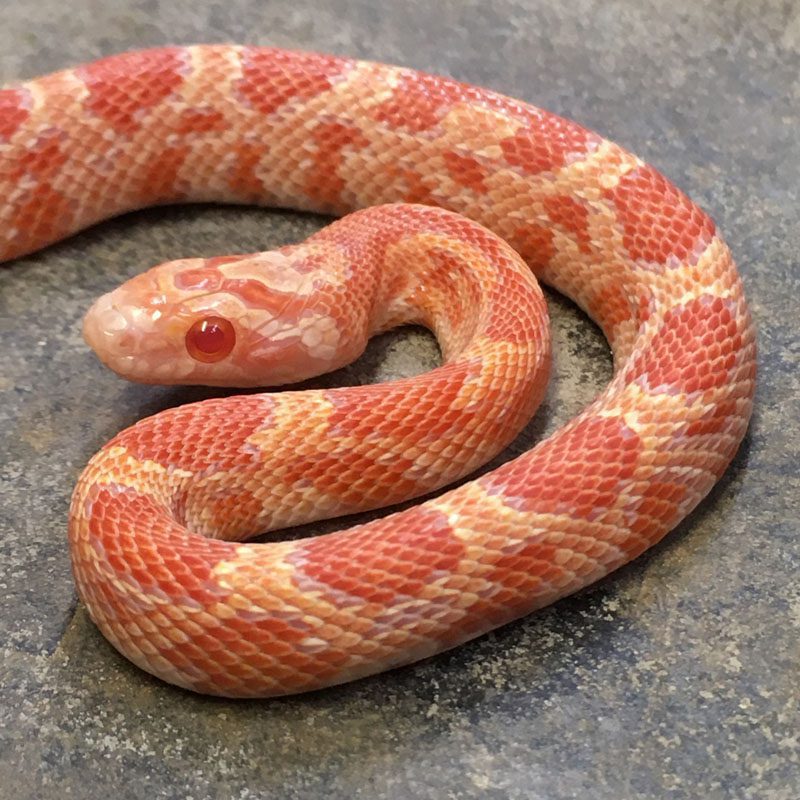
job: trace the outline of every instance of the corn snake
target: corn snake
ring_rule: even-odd
[[[362,343],[336,350],[350,332],[357,296],[341,263],[336,298],[304,333],[298,319],[310,306],[288,298],[303,293],[317,247],[371,214],[425,216],[419,203],[460,212],[479,226],[434,213],[437,236],[479,241],[513,262],[480,225],[507,240],[542,280],[571,297],[599,323],[615,352],[613,383],[579,416],[530,452],[479,479],[384,520],[316,539],[253,545],[234,541],[258,531],[421,493],[474,467],[508,441],[540,397],[548,353],[539,322],[528,325],[536,345],[520,379],[522,399],[500,420],[506,386],[490,393],[495,411],[471,422],[485,438],[458,462],[453,445],[474,438],[453,426],[416,432],[404,423],[424,406],[428,417],[446,419],[458,395],[439,371],[381,396],[380,405],[398,410],[385,424],[376,419],[369,391],[313,395],[302,412],[278,395],[251,395],[172,410],[121,433],[93,459],[77,486],[70,515],[70,545],[78,591],[105,636],[135,663],[160,677],[198,691],[235,696],[265,696],[307,690],[359,677],[439,652],[540,607],[601,577],[655,543],[692,510],[726,468],[747,428],[755,379],[754,335],[739,277],[727,248],[709,218],[654,170],[621,148],[572,123],[488,91],[404,69],[320,55],[256,48],[211,45],[127,53],[0,90],[1,253],[4,260],[30,252],[103,218],[145,205],[179,201],[253,202],[341,214],[386,203],[414,203],[344,218],[342,228],[301,245],[295,282],[286,286],[286,265],[299,251],[179,264],[183,291],[212,289],[234,295],[237,310],[280,301],[271,313],[289,314],[289,361],[303,349],[331,368],[358,355]],[[445,372],[468,362],[480,384],[483,363],[529,352],[505,334],[490,347],[433,292],[411,304],[415,284],[397,281],[394,307],[360,312],[368,334],[409,320],[433,326],[443,345]],[[105,302],[85,324],[92,344],[130,324]],[[158,375],[153,379],[212,382],[221,363],[192,357],[184,372]],[[114,369],[142,381],[140,353]],[[452,274],[454,256],[439,249],[436,275]],[[394,275],[409,261],[429,258],[400,247]],[[478,307],[467,277],[460,286],[462,305]],[[226,304],[211,335],[225,343]],[[425,468],[433,460],[445,469],[434,479]],[[256,286],[265,270],[271,277],[266,294]],[[279,384],[303,376],[278,373]],[[232,382],[248,385],[242,370]]]

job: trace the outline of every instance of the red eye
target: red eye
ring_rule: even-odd
[[[223,359],[231,352],[235,344],[236,337],[233,325],[225,318],[212,316],[196,321],[186,333],[185,342],[189,355],[196,360],[207,363],[212,363]]]

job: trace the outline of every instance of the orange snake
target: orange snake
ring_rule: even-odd
[[[366,207],[298,245],[263,254],[178,261],[158,267],[99,300],[87,316],[83,331],[102,359],[121,374],[141,381],[246,385],[293,382],[357,358],[371,334],[409,321],[431,327],[442,345],[444,365],[423,376],[375,386],[238,396],[170,409],[121,432],[92,459],[77,485],[70,510],[69,539],[78,592],[104,635],[134,663],[165,680],[200,692],[241,697],[287,694],[332,685],[417,660],[459,644],[593,582],[656,543],[697,505],[729,464],[749,423],[755,379],[755,336],[735,264],[709,217],[657,172],[623,149],[571,122],[493,92],[407,69],[322,55],[233,45],[201,45],[127,53],[0,89],[0,257],[11,260],[103,219],[145,205],[189,201],[255,203],[342,214]],[[549,360],[546,314],[534,275],[575,300],[601,327],[614,351],[615,374],[610,384],[586,410],[529,452],[479,478],[401,512],[336,533],[293,541],[241,544],[255,533],[418,496],[466,474],[507,445],[541,398]]]

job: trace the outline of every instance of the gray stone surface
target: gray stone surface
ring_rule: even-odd
[[[0,269],[0,515],[0,798],[348,798],[675,798],[796,800],[800,792],[798,467],[800,170],[800,10],[791,1],[587,0],[572,2],[283,1],[40,0],[3,3],[0,31],[0,80],[16,79],[131,47],[176,42],[235,40],[331,51],[405,64],[493,87],[567,115],[633,149],[665,172],[714,215],[737,255],[759,328],[760,380],[755,418],[744,446],[718,488],[664,544],[593,589],[436,659],[344,687],[294,699],[239,703],[202,698],[171,688],[133,668],[105,643],[75,599],[64,534],[69,495],[83,463],[113,433],[147,413],[209,393],[127,385],[102,369],[82,343],[78,322],[93,297],[155,262],[184,255],[266,248],[298,239],[322,224],[320,218],[250,209],[178,208],[132,214]],[[552,296],[556,370],[546,405],[513,449],[521,449],[572,415],[598,391],[611,374],[607,348],[597,331],[569,303]],[[415,333],[381,337],[358,364],[331,379],[342,384],[417,372],[437,362],[431,338]]]

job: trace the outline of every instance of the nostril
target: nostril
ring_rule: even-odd
[[[116,339],[116,346],[118,350],[123,352],[134,348],[136,342],[136,338],[131,332],[125,332]]]

